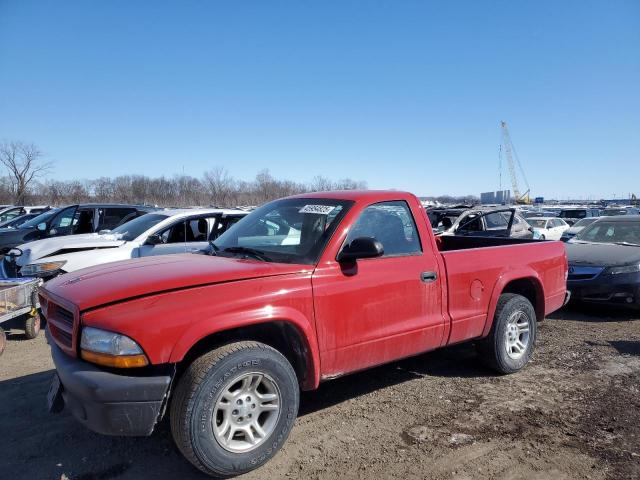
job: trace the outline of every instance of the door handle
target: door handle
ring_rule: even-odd
[[[434,282],[437,278],[437,273],[433,271],[428,271],[426,272],[421,272],[420,277],[422,282],[429,283]]]

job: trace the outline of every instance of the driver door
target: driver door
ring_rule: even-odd
[[[73,230],[75,215],[79,205],[74,205],[60,211],[50,222],[45,231],[43,237],[65,236],[71,234]]]
[[[361,369],[438,347],[442,342],[445,325],[441,310],[441,282],[437,261],[429,245],[423,250],[411,209],[405,201],[391,201],[373,204],[365,208],[351,228],[344,245],[358,237],[373,237],[382,243],[385,252],[381,257],[358,260],[353,266],[342,265],[333,258],[317,266],[312,278],[317,332],[319,341],[323,376],[333,376]]]

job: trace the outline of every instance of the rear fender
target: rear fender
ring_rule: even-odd
[[[504,291],[506,286],[510,283],[517,280],[528,280],[532,282],[536,290],[536,304],[533,305],[536,311],[539,312],[541,307],[544,316],[544,306],[545,298],[542,283],[537,272],[532,267],[525,267],[502,272],[493,288],[492,294],[482,335],[482,337],[486,337],[489,333],[493,324],[494,317],[498,301],[500,296]]]

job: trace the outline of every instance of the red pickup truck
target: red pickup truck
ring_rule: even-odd
[[[277,200],[255,210],[212,243],[210,255],[187,254],[131,260],[85,269],[52,279],[41,290],[41,306],[48,323],[47,334],[57,371],[48,396],[52,412],[66,406],[78,420],[96,432],[119,435],[149,435],[167,411],[174,440],[186,459],[211,476],[229,476],[253,470],[274,456],[288,436],[297,415],[300,391],[318,388],[319,382],[459,342],[475,340],[481,360],[500,373],[515,373],[527,364],[534,348],[537,322],[563,305],[566,295],[567,260],[561,242],[479,237],[434,237],[425,211],[416,197],[403,192],[350,191],[301,195]]]

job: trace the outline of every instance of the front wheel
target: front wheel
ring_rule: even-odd
[[[540,239],[543,240],[547,239],[546,238],[544,234],[542,234],[541,236],[540,234]]]
[[[175,443],[184,456],[195,466],[209,476],[226,477],[242,474],[261,466],[277,453],[288,436],[297,415],[299,400],[299,387],[294,369],[282,354],[267,345],[255,342],[239,342],[226,345],[205,354],[194,361],[180,378],[172,400],[170,410],[171,430]]]
[[[486,365],[500,373],[507,374],[519,371],[528,363],[532,355],[536,338],[537,328],[537,322],[536,313],[530,301],[525,297],[520,295],[507,293],[501,295],[498,301],[492,327],[489,335],[478,344],[479,355]]]

